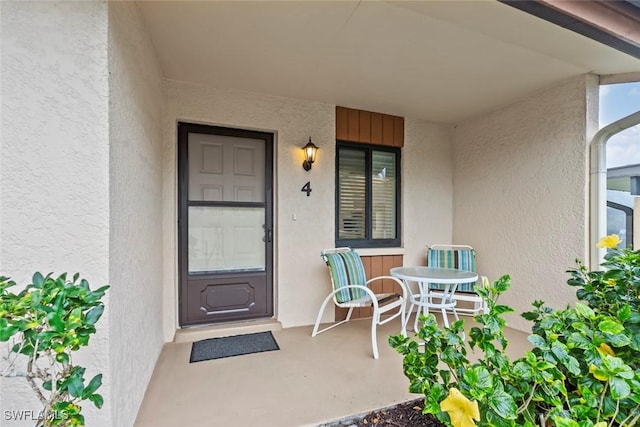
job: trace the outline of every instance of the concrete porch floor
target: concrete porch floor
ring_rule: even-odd
[[[191,343],[166,343],[161,353],[135,423],[138,427],[245,426],[316,426],[320,424],[420,397],[408,392],[408,381],[402,371],[402,357],[387,344],[387,337],[399,332],[399,322],[393,321],[378,328],[379,360],[373,360],[370,339],[370,319],[353,321],[312,338],[310,326],[272,331],[281,350],[193,363],[189,363]],[[529,347],[525,333],[508,329],[505,333],[510,342],[509,353],[512,357],[520,357]],[[473,321],[465,317],[467,325]]]

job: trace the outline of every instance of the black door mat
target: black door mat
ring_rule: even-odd
[[[271,332],[257,333],[227,337],[209,339],[198,341],[193,343],[190,359],[190,363],[208,360],[268,351],[279,350],[279,347]]]

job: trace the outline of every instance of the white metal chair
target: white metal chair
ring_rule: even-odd
[[[428,248],[427,258],[429,267],[454,268],[467,271],[476,272],[476,252],[471,246],[465,245],[433,245]],[[485,286],[489,283],[487,277],[479,275],[478,282],[469,284],[465,284],[459,285],[453,295],[444,295],[445,286],[435,283],[429,284],[430,296],[436,298],[452,298],[459,302],[464,301],[472,303],[472,307],[463,307],[456,305],[454,310],[450,309],[457,318],[457,314],[474,316],[474,315],[488,312],[488,306],[486,301],[475,292],[475,287],[480,286]]]
[[[403,327],[405,323],[405,306],[408,294],[403,282],[391,276],[378,276],[367,281],[363,264],[358,253],[347,247],[324,250],[321,255],[329,268],[331,281],[333,290],[325,299],[320,308],[312,333],[312,337],[349,321],[354,308],[373,306],[373,315],[371,329],[371,335],[373,355],[376,360],[379,356],[376,331],[377,325],[381,325],[401,316],[401,332],[405,333]],[[346,319],[320,330],[319,329],[321,319],[327,305],[332,300],[337,307],[348,308]],[[377,294],[372,291],[369,286],[372,282],[382,279],[392,280],[397,283],[402,291],[402,295],[390,293]],[[387,313],[388,317],[382,318]]]

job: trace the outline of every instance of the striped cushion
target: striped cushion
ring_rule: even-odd
[[[475,272],[476,268],[475,263],[475,250],[469,249],[428,249],[428,265],[431,267],[450,268],[454,268],[467,271]],[[472,283],[458,285],[457,291],[462,292],[474,292],[474,284]],[[444,285],[434,283],[430,283],[428,288],[442,290],[444,289]]]
[[[335,290],[340,290],[336,295],[336,301],[343,303],[366,296],[367,294],[364,290],[356,288],[344,288],[348,285],[366,285],[366,277],[363,265],[359,255],[353,251],[345,252],[324,254],[324,257],[330,269],[332,284]]]

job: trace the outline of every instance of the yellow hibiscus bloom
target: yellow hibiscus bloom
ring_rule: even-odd
[[[617,247],[621,241],[620,237],[616,234],[611,234],[600,239],[600,240],[597,245],[598,248],[608,248],[613,249],[617,248]]]
[[[480,415],[477,401],[471,401],[467,398],[457,389],[451,387],[448,397],[441,402],[440,405],[441,410],[448,413],[453,427],[475,427],[476,425],[473,419],[480,420]]]

